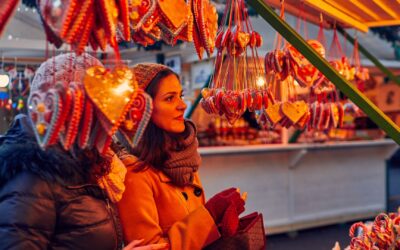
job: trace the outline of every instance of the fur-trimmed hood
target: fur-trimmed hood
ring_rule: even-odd
[[[17,115],[14,120],[12,125],[5,135],[0,136],[0,188],[9,180],[22,171],[28,171],[37,175],[47,181],[55,181],[63,185],[71,185],[82,184],[88,179],[90,166],[81,161],[76,160],[71,153],[63,150],[60,146],[56,145],[44,150],[37,144],[32,127],[30,119],[25,115]]]

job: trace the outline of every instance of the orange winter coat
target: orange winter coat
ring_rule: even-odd
[[[143,171],[137,173],[132,171],[132,163],[138,160],[133,156],[129,155],[122,159],[128,169],[125,179],[125,184],[126,188],[122,198],[118,205],[119,210],[124,233],[124,239],[126,244],[133,240],[144,239],[143,244],[161,243],[168,242],[171,250],[194,250],[202,248],[220,237],[217,227],[208,211],[204,206],[205,198],[203,190],[197,172],[192,185],[183,187],[179,187],[172,184],[170,178],[162,172],[150,167]]]

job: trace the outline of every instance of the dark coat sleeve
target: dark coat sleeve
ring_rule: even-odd
[[[47,182],[35,175],[27,171],[22,171],[7,182],[4,186],[0,187],[0,249],[48,249],[51,238],[56,224],[56,209],[52,189]]]

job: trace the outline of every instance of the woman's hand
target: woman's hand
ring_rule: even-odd
[[[241,195],[239,189],[235,188],[231,188],[221,192],[217,194],[208,201],[205,205],[206,208],[214,219],[215,223],[219,226],[222,236],[231,236],[235,235],[239,227],[239,216],[245,209],[245,201],[247,197],[247,193],[245,192]]]
[[[134,240],[127,245],[123,250],[167,250],[169,249],[169,245],[170,244],[166,243],[151,244],[143,246],[138,246],[145,240],[143,239],[139,240]]]

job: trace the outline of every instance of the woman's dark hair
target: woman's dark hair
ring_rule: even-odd
[[[86,174],[87,174],[86,178],[89,179],[93,180],[97,182],[98,179],[108,174],[109,174],[111,167],[111,158],[104,157],[95,149],[83,149],[85,150],[78,149],[79,153],[75,155],[75,159],[77,159],[82,165],[85,169]]]
[[[146,169],[146,167],[150,165],[157,169],[162,169],[164,164],[170,157],[166,149],[168,147],[179,147],[179,142],[182,138],[186,138],[188,133],[186,130],[182,133],[178,135],[174,134],[173,136],[165,131],[158,127],[150,120],[137,147],[130,149],[130,153],[131,153],[140,159],[135,166],[135,171],[139,172]],[[169,69],[164,69],[157,74],[151,81],[145,90],[153,99],[156,95],[159,88],[159,84],[162,79],[170,75],[175,75],[179,80],[179,77],[176,73]],[[166,145],[166,137],[170,137],[172,140],[172,145]]]

